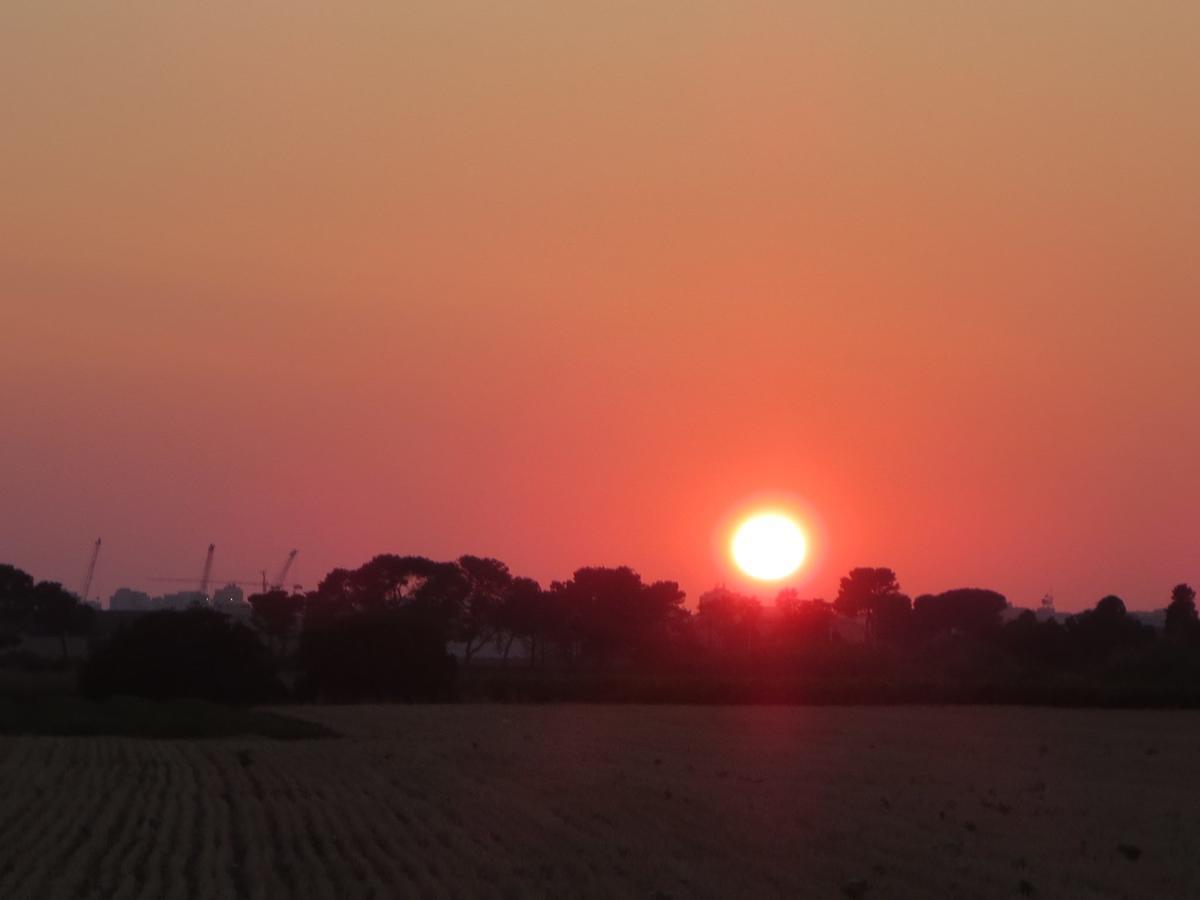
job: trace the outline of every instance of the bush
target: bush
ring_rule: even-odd
[[[141,617],[98,648],[79,672],[79,689],[85,696],[101,698],[120,693],[159,700],[188,698],[238,704],[256,703],[281,699],[285,693],[273,669],[270,654],[252,630],[208,609],[154,612]]]

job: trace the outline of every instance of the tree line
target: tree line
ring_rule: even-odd
[[[82,602],[59,583],[46,581],[36,582],[31,575],[11,565],[0,563],[0,649],[10,648],[20,644],[22,635],[29,634],[52,636],[60,641],[63,659],[69,656],[67,639],[69,635],[87,635],[94,630],[96,622],[96,609]]]
[[[701,595],[693,612],[675,581],[646,582],[630,567],[587,567],[547,587],[515,574],[500,560],[469,555],[445,563],[417,556],[380,555],[357,569],[335,569],[307,594],[270,591],[249,597],[249,625],[207,608],[141,614],[111,633],[96,638],[78,677],[82,691],[95,696],[134,694],[160,697],[195,696],[234,702],[286,699],[325,701],[451,699],[462,695],[516,699],[839,700],[942,699],[1200,703],[1200,628],[1193,589],[1181,583],[1171,594],[1163,634],[1131,617],[1120,597],[1104,597],[1091,609],[1061,621],[1026,610],[1013,619],[1005,596],[988,589],[963,588],[909,598],[891,568],[856,568],[842,579],[834,601],[801,598],[792,588],[780,591],[771,604],[723,586]],[[58,635],[67,654],[66,634],[95,632],[98,615],[59,585],[37,582],[13,566],[0,566],[0,643],[13,643],[22,631]]]

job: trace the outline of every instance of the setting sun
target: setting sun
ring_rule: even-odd
[[[736,530],[731,543],[732,556],[739,569],[752,578],[764,581],[778,581],[795,573],[803,563],[807,553],[807,540],[799,525],[791,518],[781,513],[759,513],[745,520]]]

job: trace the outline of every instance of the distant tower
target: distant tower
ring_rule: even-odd
[[[1048,593],[1041,599],[1037,615],[1038,621],[1046,621],[1054,619],[1056,615],[1055,604],[1054,598],[1052,593]]]

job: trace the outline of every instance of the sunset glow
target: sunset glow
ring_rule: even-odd
[[[218,545],[214,574],[247,581],[300,547],[294,580],[311,588],[327,572],[389,549],[448,559],[465,552],[493,554],[546,584],[582,565],[617,559],[651,578],[677,578],[691,602],[729,572],[730,511],[795,510],[811,542],[805,590],[832,597],[841,575],[867,558],[893,565],[916,593],[968,580],[1034,604],[1053,587],[1060,609],[1081,610],[1112,589],[1151,605],[1175,579],[1200,577],[1189,520],[1200,501],[1194,336],[1200,331],[1200,116],[1200,4],[926,4],[762,3],[512,4],[365,1],[343,15],[322,4],[166,4],[137,0],[123,5],[18,3],[0,35],[0,82],[8,86],[1,156],[0,399],[8,423],[0,448],[0,549],[37,576],[80,590],[94,539],[105,538],[92,599],[125,587],[158,591],[157,576],[199,577],[207,545]],[[799,496],[820,515],[775,501]]]
[[[807,554],[807,541],[803,532],[797,523],[789,517],[780,513],[760,513],[749,518],[739,526],[731,542],[731,552],[734,560],[740,570],[752,578],[763,581],[778,581],[793,575],[803,564]]]

